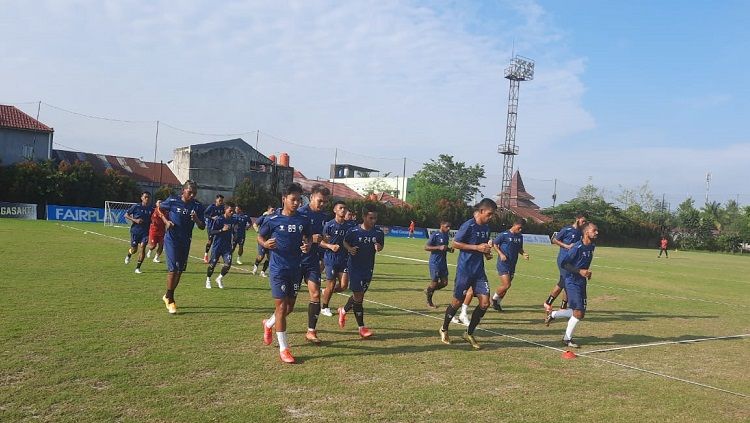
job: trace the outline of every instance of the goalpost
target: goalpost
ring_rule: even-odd
[[[128,209],[133,205],[138,203],[111,201],[105,201],[105,206],[104,225],[114,227],[128,227],[128,222],[124,216]]]

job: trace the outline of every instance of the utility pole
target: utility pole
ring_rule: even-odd
[[[553,208],[555,207],[557,195],[556,188],[557,184],[557,180],[555,177],[554,182],[554,188],[552,197],[553,201]]]

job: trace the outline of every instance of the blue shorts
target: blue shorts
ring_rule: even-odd
[[[349,273],[349,289],[353,292],[363,292],[363,293],[367,291],[371,282],[372,274],[368,275],[357,275]]]
[[[325,268],[325,272],[326,280],[335,280],[336,274],[344,273],[346,270],[346,264],[338,265],[326,263]]]
[[[279,299],[286,298],[296,298],[297,294],[301,285],[301,273],[300,269],[294,269],[278,270],[272,269],[270,273],[269,281],[273,298]]]
[[[237,237],[233,238],[233,247],[239,245],[244,247],[245,239],[244,235],[243,237]]]
[[[557,285],[560,289],[565,289],[565,277],[563,273],[561,271]]]
[[[586,283],[581,284],[581,283],[566,279],[565,286],[568,302],[568,309],[585,311],[587,303],[587,296]]]
[[[315,283],[320,284],[321,278],[321,274],[320,270],[319,265],[315,265],[311,266],[303,266],[301,270],[301,275],[304,281],[311,281]]]
[[[135,247],[139,245],[140,244],[147,244],[148,242],[148,233],[147,231],[143,232],[137,231],[131,231],[131,239],[130,243],[131,247]]]
[[[265,256],[267,251],[259,242],[257,245],[257,254],[259,257],[264,256]]]
[[[190,240],[186,243],[177,243],[166,237],[164,245],[164,251],[166,252],[168,272],[183,272],[186,270],[190,247]]]
[[[217,264],[220,257],[221,257],[225,265],[231,266],[232,262],[232,251],[222,252],[218,252],[211,250],[211,257],[209,262],[209,266],[213,267]]]
[[[455,299],[463,300],[469,288],[473,288],[473,292],[475,296],[484,295],[489,295],[490,289],[488,280],[485,273],[472,277],[457,274],[455,280],[455,285],[453,294]]]
[[[448,270],[447,263],[445,266],[435,267],[431,265],[429,266],[430,276],[431,281],[438,281],[443,278],[447,279],[448,275],[449,275]]]
[[[499,262],[498,260],[496,268],[499,276],[500,275],[509,274],[512,278],[515,272],[516,264],[517,263],[512,263],[500,261]]]

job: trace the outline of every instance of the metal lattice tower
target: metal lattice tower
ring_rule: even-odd
[[[508,68],[505,69],[505,78],[510,80],[505,144],[498,146],[498,153],[504,155],[502,188],[500,194],[500,207],[506,209],[510,207],[510,188],[514,167],[514,158],[518,153],[518,148],[515,143],[519,90],[521,81],[526,81],[533,80],[534,74],[534,62],[533,60],[516,55],[512,59]]]

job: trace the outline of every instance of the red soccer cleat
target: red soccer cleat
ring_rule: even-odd
[[[343,307],[339,307],[338,310],[338,314],[339,316],[338,321],[339,327],[343,329],[345,327],[346,319],[346,312]]]
[[[268,328],[266,325],[267,320],[263,318],[262,322],[264,333],[263,337],[263,341],[264,345],[271,345],[272,341],[272,328]]]
[[[359,329],[359,335],[362,337],[360,338],[366,339],[372,337],[374,334],[371,330],[366,327],[363,327]]]
[[[296,362],[295,358],[292,355],[289,349],[284,349],[286,350],[280,351],[280,358],[282,362],[292,364]]]

